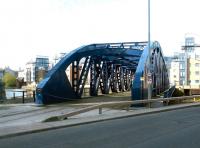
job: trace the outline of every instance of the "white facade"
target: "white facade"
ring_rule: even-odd
[[[26,82],[30,83],[35,81],[35,65],[33,61],[30,61],[26,64],[25,69],[25,82]]]
[[[180,75],[179,66],[180,68],[180,63],[177,61],[172,61],[171,64],[171,69],[168,71],[170,71],[170,75],[169,80],[170,78],[170,84],[175,85],[179,85],[180,79],[179,80]]]
[[[18,78],[25,78],[26,76],[26,71],[24,70],[19,70],[18,73]]]
[[[26,64],[24,69],[23,70],[19,70],[18,75],[19,78],[24,78],[24,82],[30,83],[34,83],[34,82],[38,83],[40,81],[40,77],[42,78],[45,73],[49,70],[49,61],[48,57],[44,56],[37,56],[35,60],[32,60],[30,61]]]

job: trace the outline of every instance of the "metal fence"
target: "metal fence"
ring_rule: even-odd
[[[31,98],[32,97],[33,98],[33,102],[35,102],[35,90],[31,91],[23,90],[13,90],[11,91],[12,93],[13,94],[11,99],[21,98],[22,99],[22,103],[25,103],[25,98]],[[17,95],[16,97],[16,93],[21,93],[21,96]]]
[[[51,118],[58,120],[63,120],[76,115],[87,112],[93,110],[97,109],[99,110],[99,114],[102,114],[102,109],[105,108],[112,107],[123,106],[124,109],[125,107],[128,112],[130,108],[130,106],[140,104],[147,104],[147,106],[151,107],[151,103],[158,102],[165,102],[165,103],[167,106],[170,101],[178,101],[180,103],[181,100],[189,100],[193,99],[200,98],[200,95],[196,95],[192,96],[185,96],[169,98],[161,98],[155,99],[143,100],[129,101],[125,101],[111,102],[95,103],[94,105],[77,110],[69,113],[64,114],[59,116],[53,117]],[[49,120],[51,120],[50,118]]]

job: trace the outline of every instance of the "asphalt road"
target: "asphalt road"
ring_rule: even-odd
[[[200,148],[200,107],[193,107],[189,108],[165,112],[152,114],[126,118],[95,123],[71,127],[31,134],[3,139],[0,139],[0,148],[67,148]]]

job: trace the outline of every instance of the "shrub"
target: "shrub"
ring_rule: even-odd
[[[175,97],[184,96],[184,92],[183,92],[180,90],[176,88],[173,94],[172,93],[172,97]]]

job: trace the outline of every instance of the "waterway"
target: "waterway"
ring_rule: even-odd
[[[23,91],[23,89],[5,89],[6,95],[6,99],[12,99],[14,97],[14,93],[15,93],[15,97],[22,97],[23,93],[22,95],[22,92],[15,92],[18,91]]]

